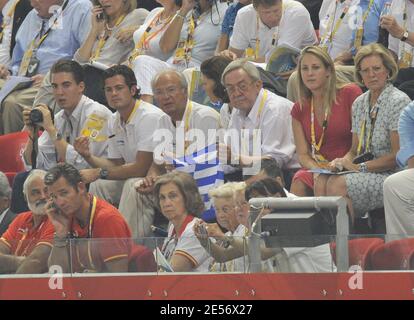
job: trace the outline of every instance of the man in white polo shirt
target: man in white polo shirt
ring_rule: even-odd
[[[204,147],[209,143],[207,139],[209,131],[215,136],[217,129],[219,129],[219,115],[213,108],[196,103],[188,99],[188,95],[187,90],[188,86],[184,75],[178,71],[171,69],[158,73],[153,79],[151,83],[156,103],[169,117],[169,124],[165,131],[158,134],[157,139],[161,142],[158,146],[159,152],[155,151],[154,156],[155,160],[165,160],[160,157],[163,150],[169,151],[173,151],[175,155],[179,157],[184,151],[189,154],[190,145],[197,141],[197,146]],[[131,229],[134,237],[139,236],[149,236],[149,228],[152,223],[150,219],[144,221],[140,220],[141,216],[148,217],[154,217],[155,211],[154,198],[152,194],[152,189],[155,182],[159,176],[166,172],[163,165],[154,163],[149,171],[147,176],[137,187],[132,206],[139,208],[126,217]],[[193,134],[199,134],[199,137],[194,138]],[[137,210],[145,213],[137,213]],[[203,141],[199,141],[200,137]]]
[[[309,13],[303,5],[297,1],[287,0],[253,0],[253,4],[240,9],[236,18],[230,43],[229,49],[224,51],[222,54],[229,56],[233,59],[247,56],[258,62],[265,62],[265,56],[271,52],[274,48],[282,44],[286,44],[299,49],[317,43],[317,38],[310,17]]]
[[[231,154],[228,158],[234,164],[244,167],[254,167],[264,158],[271,158],[275,159],[279,167],[287,171],[300,168],[295,155],[295,147],[291,125],[292,121],[290,113],[293,103],[263,88],[259,73],[252,63],[242,60],[236,60],[229,64],[224,71],[222,77],[222,82],[228,93],[231,103],[234,107],[228,130],[227,145],[231,145]],[[239,133],[239,141],[235,141],[233,134]],[[251,175],[259,173],[250,171],[243,174]]]
[[[154,134],[159,127],[167,126],[168,116],[158,108],[137,98],[139,93],[137,88],[135,75],[131,69],[121,64],[107,69],[104,73],[105,93],[109,105],[118,111],[113,115],[113,120],[110,131],[111,135],[109,141],[108,158],[100,158],[92,155],[88,148],[88,139],[78,138],[75,144],[76,149],[94,169],[82,169],[81,173],[85,183],[91,183],[90,192],[102,198],[115,205],[121,204],[118,210],[122,211],[129,202],[126,190],[132,189],[137,177],[145,177],[153,161],[153,152],[155,147]]]

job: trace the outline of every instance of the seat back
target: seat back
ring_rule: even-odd
[[[356,239],[348,240],[349,256],[349,266],[356,265],[360,266],[364,270],[368,270],[372,269],[371,255],[373,251],[378,247],[384,244],[384,240],[381,238],[360,238]],[[336,262],[336,243],[331,243],[331,248],[333,259]]]
[[[405,239],[395,240],[384,244],[374,249],[371,256],[373,270],[409,270],[414,268],[414,238],[407,238]]]
[[[9,134],[0,136],[0,146],[1,154],[0,167],[0,171],[13,173],[23,171],[25,170],[23,160],[22,162],[21,156],[28,139],[28,132],[17,132]]]

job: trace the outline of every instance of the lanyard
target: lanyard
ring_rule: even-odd
[[[369,116],[371,121],[371,125],[369,129],[368,136],[367,138],[365,134],[367,121],[366,118],[362,121],[361,128],[357,150],[357,153],[358,157],[361,153],[362,149],[362,141],[364,141],[364,152],[366,152],[370,151],[370,146],[374,129],[378,111],[378,107],[374,106],[369,112]]]
[[[158,29],[151,33],[151,31],[157,24],[164,10],[162,10],[162,11],[158,13],[150,23],[149,25],[140,39],[137,43],[133,52],[128,59],[130,64],[132,64],[132,61],[146,49],[150,48],[149,47],[149,42],[167,27],[171,21],[174,16],[174,15],[170,16],[162,25],[161,28]]]
[[[97,198],[93,195],[90,204],[89,220],[88,229],[88,233],[87,237],[88,239],[92,238],[92,233],[93,223],[96,211]],[[92,254],[91,249],[91,241],[87,239],[87,244],[88,262],[92,269],[93,270],[97,270],[93,262]],[[82,264],[80,257],[79,250],[79,245],[76,245],[76,252],[78,261],[80,265],[83,269],[90,269],[86,266]]]
[[[344,8],[342,13],[341,13],[340,17],[336,23],[333,30],[329,31],[329,30],[333,24],[335,19],[335,14],[338,4],[338,2],[336,2],[335,7],[335,11],[330,20],[328,24],[326,32],[322,39],[320,43],[323,45],[326,45],[326,41],[327,41],[332,44],[332,41],[341,24],[349,9],[349,4],[347,3]]]
[[[194,36],[195,30],[202,20],[207,14],[212,11],[208,10],[202,14],[195,21],[194,14],[192,14],[189,22],[188,27],[187,37],[185,41],[179,41],[175,52],[174,57],[173,64],[177,64],[184,61],[187,67],[191,58],[192,49],[193,49],[195,45]]]
[[[374,2],[374,0],[370,0],[369,4],[362,18],[361,24],[359,28],[357,28],[354,43],[354,47],[355,49],[359,49],[361,47],[362,43],[363,31],[364,25],[369,14],[372,6]]]
[[[259,53],[260,45],[259,31],[260,25],[260,18],[258,14],[256,14],[256,31],[255,46],[254,59],[256,60],[260,57]],[[279,35],[279,25],[278,27],[277,25],[276,30],[272,35],[272,39],[271,43],[272,47],[275,47],[278,41]],[[250,55],[249,53],[246,55]]]
[[[54,27],[61,14],[62,14],[68,4],[69,0],[66,0],[60,10],[60,7],[54,21],[53,22],[42,36],[41,37],[41,33],[43,29],[43,22],[41,28],[36,36],[32,41],[25,53],[20,64],[19,70],[18,73],[20,75],[26,75],[33,55],[35,52],[37,50],[47,37],[51,31]],[[40,39],[36,42],[37,41],[35,40],[39,38]]]
[[[99,37],[99,41],[96,49],[93,55],[90,59],[90,61],[96,60],[100,55],[102,49],[109,37],[105,30],[104,33]],[[119,26],[119,25],[124,19],[126,15],[125,14],[121,16],[120,16],[116,22],[113,28],[115,28]]]
[[[260,125],[260,121],[261,115],[265,105],[265,103],[267,99],[268,91],[266,90],[264,90],[263,95],[261,99],[257,113],[256,121],[256,125],[255,129],[257,130],[258,129]],[[243,154],[247,154],[247,146],[245,142],[245,139],[242,139],[241,147],[242,147],[241,153]],[[245,129],[245,126],[243,125],[242,129]],[[253,134],[253,140],[254,138],[254,131]]]
[[[4,34],[4,30],[12,21],[12,16],[14,15],[15,9],[20,0],[17,0],[12,7],[11,7],[3,21],[2,26],[1,24],[0,39],[0,43],[2,43],[3,38]]]
[[[318,162],[325,162],[326,160],[320,153],[320,149],[322,145],[327,127],[328,123],[327,118],[328,120],[328,112],[329,111],[325,110],[324,120],[322,126],[322,133],[321,135],[318,143],[316,143],[315,126],[315,118],[314,109],[313,96],[311,99],[311,135],[312,155],[313,159],[314,159]],[[318,152],[318,156],[316,155]]]

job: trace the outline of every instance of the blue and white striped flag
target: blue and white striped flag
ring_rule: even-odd
[[[191,174],[197,183],[200,193],[205,204],[205,210],[202,216],[203,220],[209,221],[215,219],[215,211],[211,200],[208,195],[208,191],[224,183],[224,174],[223,169],[218,157],[218,152],[215,144],[211,144],[203,149],[193,153],[182,157],[173,159],[172,163],[177,170]]]

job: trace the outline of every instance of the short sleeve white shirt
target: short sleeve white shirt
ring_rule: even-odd
[[[283,14],[278,27],[268,28],[259,18],[259,24],[258,37],[260,41],[259,52],[259,56],[266,56],[275,46],[285,44],[300,49],[317,43],[317,38],[311,21],[309,12],[302,4],[296,1],[283,0]],[[235,24],[230,42],[230,47],[239,50],[244,50],[249,47],[255,48],[257,34],[257,14],[253,5],[249,5],[239,10],[236,17]],[[272,45],[273,38],[275,38],[275,44]]]
[[[270,156],[276,160],[280,168],[298,168],[299,166],[295,153],[295,146],[293,136],[291,114],[292,102],[267,90],[267,98],[265,99],[264,95],[265,89],[262,89],[259,94],[252,108],[247,116],[235,106],[232,115],[230,122],[227,143],[231,145],[232,153],[237,154],[241,153],[243,144],[246,146],[243,148],[248,150],[248,155],[253,155]],[[247,147],[247,139],[240,139],[240,133],[242,129],[247,131],[249,145]],[[259,114],[259,108],[263,98],[264,100],[264,106]],[[237,138],[230,135],[238,132]],[[260,131],[255,135],[255,130]],[[258,150],[262,154],[257,154]]]
[[[114,135],[110,140],[109,145],[108,158],[113,159],[122,159],[127,163],[132,163],[136,161],[136,156],[138,151],[153,152],[156,146],[154,135],[156,135],[159,128],[167,125],[169,118],[162,110],[153,105],[141,100],[138,108],[131,115],[129,120],[127,123],[123,123],[118,112],[113,115],[113,123],[111,131],[112,135]]]

